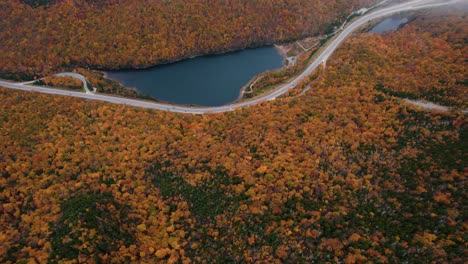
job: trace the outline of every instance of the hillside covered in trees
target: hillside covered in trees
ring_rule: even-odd
[[[326,72],[313,82],[313,88],[304,96],[279,98],[275,101],[222,114],[197,116],[175,114],[63,97],[0,89],[0,263],[26,262],[35,263],[69,261],[73,263],[125,262],[146,263],[250,263],[257,262],[280,263],[369,263],[463,263],[467,259],[466,244],[467,227],[466,152],[468,139],[466,117],[459,109],[466,108],[466,44],[466,16],[427,15],[416,19],[401,30],[380,35],[366,34],[353,36],[329,59]],[[398,97],[403,92],[416,97],[446,101],[457,107],[451,112],[427,112],[404,103]]]
[[[114,69],[148,66],[186,58],[197,55],[218,53],[286,41],[324,32],[331,29],[353,11],[376,2],[376,0],[333,0],[329,1],[275,0],[234,0],[230,1],[210,0],[164,0],[160,1],[146,0],[92,1],[88,0],[30,1],[5,0],[0,2],[0,16],[2,20],[0,30],[0,45],[2,49],[0,56],[0,77],[14,79],[23,79],[46,75],[67,69],[82,67]]]

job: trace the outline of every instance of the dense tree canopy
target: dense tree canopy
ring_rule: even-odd
[[[465,43],[468,32],[468,20],[463,16],[451,16],[421,17],[398,32],[378,41],[375,45],[376,48],[370,48],[364,53],[355,55],[356,62],[362,56],[371,56],[376,53],[380,55],[373,57],[380,59],[380,64],[384,61],[390,61],[395,63],[389,63],[387,68],[380,70],[393,72],[391,76],[383,74],[373,67],[369,68],[370,73],[376,75],[379,80],[377,88],[385,93],[401,97],[407,97],[415,99],[423,99],[444,105],[461,107],[467,109],[467,90],[468,80],[466,70],[466,54],[468,54],[468,47]],[[414,78],[415,74],[419,76],[419,80]],[[415,61],[413,57],[422,58]],[[432,28],[429,32],[426,28]],[[385,49],[382,47],[391,47]]]
[[[340,22],[351,12],[377,0],[334,0],[330,1],[276,0],[234,0],[230,1],[212,0],[164,0],[160,1],[148,0],[93,1],[85,0],[70,0],[58,1],[54,4],[34,8],[15,0],[5,0],[0,2],[0,15],[2,19],[0,29],[0,45],[2,49],[0,56],[0,76],[16,79],[47,75],[65,69],[74,68],[78,66],[85,67],[115,69],[133,67],[142,67],[190,57],[195,55],[217,53],[290,40],[326,31],[328,27]]]
[[[223,114],[194,116],[154,111],[79,99],[0,89],[0,263],[26,262],[37,263],[67,261],[88,263],[101,262],[217,263],[238,262],[299,263],[324,262],[359,263],[373,262],[388,263],[463,263],[466,258],[466,155],[467,133],[466,116],[456,109],[452,112],[427,112],[415,108],[381,89],[416,93],[413,87],[416,83],[419,91],[436,83],[441,90],[465,95],[454,83],[466,79],[465,60],[456,60],[460,46],[458,40],[466,38],[463,16],[451,18],[454,26],[438,32],[445,19],[430,17],[412,22],[401,31],[380,35],[367,34],[352,37],[331,57],[325,74],[320,74],[307,94],[299,97],[289,97]],[[408,56],[416,73],[408,81],[401,65],[408,65]],[[435,79],[433,65],[450,73],[438,75],[442,82]],[[466,97],[454,101],[466,106]]]
[[[51,87],[62,88],[78,90],[84,90],[82,81],[78,79],[68,76],[49,76],[34,82],[35,85],[42,85]]]

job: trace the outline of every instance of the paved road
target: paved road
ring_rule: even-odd
[[[172,105],[147,101],[125,98],[108,95],[67,91],[49,88],[33,86],[26,83],[16,83],[0,81],[0,86],[15,89],[29,91],[34,91],[42,93],[75,97],[87,99],[103,101],[113,103],[160,110],[165,111],[180,113],[201,114],[226,112],[235,110],[237,108],[255,105],[262,102],[273,100],[291,90],[303,79],[308,76],[322,64],[326,62],[327,60],[338,47],[350,34],[363,25],[372,20],[399,12],[446,5],[467,0],[414,0],[374,11],[360,18],[345,28],[341,33],[336,36],[332,42],[325,47],[321,49],[320,54],[311,65],[308,66],[301,74],[291,81],[272,92],[251,100],[218,107],[196,107]]]
[[[83,84],[83,86],[87,94],[93,94],[97,91],[96,90],[86,79],[83,75],[75,73],[67,72],[62,73],[55,74],[52,76],[62,77],[66,77],[66,76],[75,78],[81,80]]]
[[[406,98],[404,98],[403,101],[412,105],[423,108],[424,109],[432,110],[436,110],[440,111],[447,112],[454,109],[454,107],[449,107],[441,105],[435,103],[422,100],[413,100]],[[462,113],[466,114],[468,113],[468,109],[464,109],[466,110],[461,110]]]

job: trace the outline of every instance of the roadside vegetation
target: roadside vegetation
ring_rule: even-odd
[[[304,52],[296,57],[296,63],[291,66],[286,66],[278,70],[265,72],[255,77],[247,86],[243,93],[243,98],[252,98],[261,95],[270,90],[272,90],[282,84],[287,83],[287,81],[299,74],[307,67],[317,48],[315,48],[307,52]]]
[[[116,81],[105,78],[105,73],[98,71],[87,70],[82,68],[78,68],[73,72],[83,75],[92,85],[92,86],[96,88],[98,93],[110,94],[123,96],[131,98],[137,98],[139,93],[135,90],[127,88],[122,85]]]
[[[43,86],[53,87],[58,88],[62,88],[76,90],[84,90],[82,81],[78,79],[72,77],[66,76],[51,76],[38,80],[33,83],[34,85]]]
[[[120,96],[130,98],[135,98],[152,101],[158,101],[157,99],[150,96],[146,96],[139,93],[136,89],[125,87],[117,81],[106,78],[105,73],[101,72],[102,71],[89,70],[82,68],[78,68],[73,71],[82,75],[83,75],[96,90],[97,93],[101,93]]]
[[[273,90],[282,84],[286,83],[303,71],[311,62],[315,58],[315,53],[331,39],[340,30],[339,28],[360,15],[358,13],[354,13],[345,18],[337,19],[334,23],[329,25],[325,31],[325,35],[320,35],[312,37],[309,37],[286,44],[275,46],[287,61],[286,66],[278,70],[265,72],[256,76],[246,85],[242,91],[242,98],[249,99],[261,95],[268,91]],[[320,71],[316,71],[306,80],[302,81],[298,84],[302,90],[303,89],[312,81],[319,77]],[[297,91],[293,91],[289,94],[294,95],[298,94]],[[291,61],[293,61],[292,66]]]
[[[383,73],[370,69],[370,71],[378,76],[380,81],[375,88],[386,94],[402,98],[417,99],[425,100],[443,105],[467,109],[468,89],[468,78],[466,70],[466,63],[464,54],[468,54],[468,48],[466,44],[466,37],[468,33],[468,20],[457,16],[449,16],[445,18],[438,16],[429,18],[421,16],[394,33],[388,35],[380,44],[391,48],[387,49],[385,54],[379,56],[380,61],[400,61],[400,64],[391,64],[391,66],[381,70],[394,72],[393,76],[383,77]],[[414,60],[410,57],[401,58],[406,53],[428,59]],[[368,54],[359,54],[370,56],[380,50],[369,50]],[[415,81],[414,76],[420,75],[425,72],[420,81]],[[414,41],[406,41],[405,35],[411,37]],[[448,51],[444,53],[440,53],[441,48]],[[421,28],[433,28],[430,30],[421,30]]]
[[[133,0],[111,1],[91,1],[87,0],[57,1],[44,6],[38,6],[33,9],[22,1],[6,0],[0,2],[0,15],[2,22],[0,29],[0,45],[3,49],[0,55],[0,74],[3,78],[19,80],[46,76],[63,71],[70,71],[78,67],[97,69],[110,69],[141,68],[191,57],[195,55],[214,54],[295,40],[325,32],[330,24],[335,23],[337,17],[342,17],[363,6],[371,5],[379,0],[338,0],[324,1],[278,0],[267,1],[251,0],[235,0],[230,2],[197,0],[189,1],[179,0],[165,1]],[[25,1],[38,3],[48,1]],[[44,58],[38,60],[31,58]]]
[[[326,73],[314,80],[311,91],[299,97],[288,97],[227,113],[208,115],[186,115],[0,88],[0,263],[58,263],[63,262],[110,263],[282,263],[464,263],[468,256],[466,251],[467,223],[466,152],[468,139],[466,115],[456,109],[450,112],[422,111],[376,88],[380,85],[394,91],[419,91],[437,84],[449,101],[454,93],[460,105],[466,105],[466,98],[456,84],[466,80],[466,61],[458,57],[465,48],[458,40],[466,38],[465,15],[432,15],[420,17],[400,30],[381,35],[367,34],[353,36],[328,60]],[[97,86],[93,76],[86,76]]]

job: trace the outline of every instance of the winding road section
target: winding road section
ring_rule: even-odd
[[[280,87],[272,92],[251,100],[215,107],[197,107],[173,105],[133,99],[101,94],[95,94],[90,91],[86,80],[80,75],[69,73],[62,73],[62,75],[75,77],[83,81],[86,93],[33,86],[26,83],[15,83],[4,81],[0,81],[0,86],[25,91],[34,91],[47,94],[69,96],[86,99],[103,101],[118,104],[122,104],[139,107],[179,113],[197,114],[218,113],[232,111],[238,108],[255,105],[262,102],[273,100],[294,88],[300,81],[308,76],[322,64],[325,65],[327,60],[344,40],[351,35],[351,33],[363,25],[372,20],[400,12],[448,5],[467,0],[415,0],[391,6],[380,9],[363,16],[349,25],[340,33],[327,45],[319,50],[319,54],[313,62],[298,76],[288,83]]]
[[[96,90],[86,79],[83,75],[75,73],[65,72],[63,73],[54,74],[53,76],[62,77],[70,77],[75,78],[81,80],[83,84],[83,88],[84,88],[86,93],[89,94],[95,94]]]

